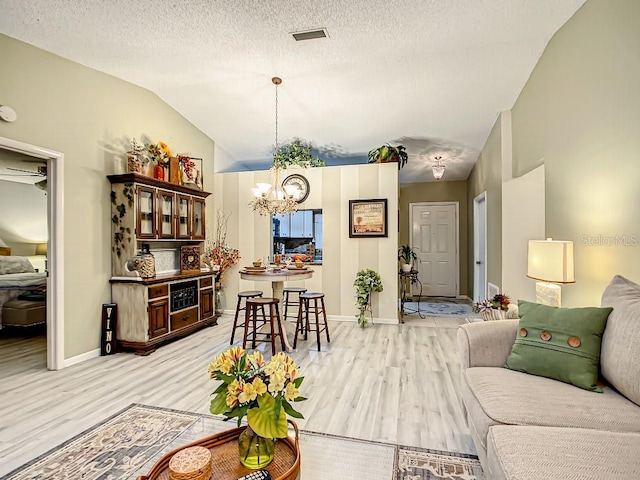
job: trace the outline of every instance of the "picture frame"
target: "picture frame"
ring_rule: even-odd
[[[370,199],[366,200],[349,200],[349,238],[388,237],[387,199]]]
[[[187,187],[198,190],[203,190],[203,159],[181,155],[178,156],[181,173],[182,182],[181,184]]]
[[[200,273],[200,246],[181,246],[180,257],[180,273],[183,274]]]

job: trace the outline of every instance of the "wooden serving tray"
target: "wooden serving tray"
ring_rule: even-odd
[[[225,431],[196,441],[173,450],[161,457],[147,474],[139,476],[137,480],[169,480],[169,463],[173,455],[185,448],[196,446],[208,448],[211,452],[213,460],[212,479],[219,480],[235,480],[253,471],[242,466],[239,460],[238,443],[238,437],[247,427],[243,426],[235,429]],[[299,430],[295,422],[288,420],[295,430],[295,441],[288,437],[276,440],[274,460],[265,469],[271,473],[273,480],[294,480],[298,477],[300,470]]]

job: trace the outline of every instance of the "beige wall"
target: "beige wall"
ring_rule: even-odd
[[[14,123],[0,122],[0,136],[47,148],[64,153],[64,205],[65,297],[64,328],[65,359],[99,348],[102,303],[110,302],[110,222],[109,183],[105,176],[114,173],[115,160],[122,160],[131,137],[166,141],[174,151],[204,158],[205,189],[210,191],[213,183],[213,141],[206,136],[151,92],[5,36],[0,35],[0,102],[15,109],[19,119]],[[211,201],[207,213],[209,222],[213,217]]]
[[[304,282],[291,282],[290,285],[303,285],[310,290],[324,291],[328,314],[354,320],[357,312],[353,283],[357,271],[363,268],[370,268],[379,272],[383,281],[384,291],[377,295],[373,302],[375,318],[397,322],[398,315],[397,300],[397,244],[398,174],[396,164],[373,164],[299,170],[310,182],[310,195],[300,208],[305,209],[321,208],[323,212],[323,265],[314,267],[315,272],[312,279]],[[215,205],[231,215],[228,225],[228,243],[239,250],[242,257],[239,266],[249,265],[252,260],[270,253],[270,219],[253,212],[248,204],[252,198],[251,189],[258,182],[271,182],[270,171],[219,174],[215,175]],[[353,239],[348,236],[349,200],[388,198],[388,238]],[[239,279],[238,266],[230,270],[224,281],[227,299],[227,308],[234,308],[237,291],[258,289],[269,293],[271,286],[261,282],[251,282]]]
[[[640,87],[640,2],[636,0],[589,0],[553,37],[512,110],[514,175],[520,175],[543,163],[545,167],[546,203],[546,235],[559,240],[573,240],[575,249],[576,285],[563,287],[563,305],[598,305],[603,290],[614,274],[621,274],[640,283],[640,190],[638,186],[640,178]]]
[[[502,116],[499,116],[471,173],[468,180],[468,215],[467,219],[468,237],[468,288],[469,296],[473,297],[474,252],[473,237],[473,208],[474,198],[486,191],[487,229],[487,281],[501,287],[502,279],[502,135]]]
[[[400,191],[400,220],[399,245],[409,244],[410,233],[409,216],[409,204],[423,202],[459,202],[459,257],[460,295],[468,295],[468,252],[468,241],[467,237],[468,227],[467,219],[468,213],[468,204],[467,195],[468,185],[466,180],[464,181],[415,183],[401,186]]]

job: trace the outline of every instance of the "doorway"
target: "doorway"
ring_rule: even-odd
[[[64,368],[64,326],[63,322],[64,302],[64,290],[63,237],[64,227],[63,204],[63,168],[64,154],[47,149],[28,144],[0,136],[0,149],[7,150],[46,161],[47,179],[46,185],[47,201],[48,235],[47,254],[47,293],[46,298],[47,306],[46,310],[47,348],[47,369],[56,370]]]
[[[473,301],[477,302],[487,297],[487,269],[486,265],[487,253],[487,234],[486,227],[487,223],[486,202],[486,191],[474,198],[473,213],[474,217],[474,278]]]
[[[458,202],[422,202],[409,204],[410,220],[411,231],[409,232],[410,244],[418,257],[418,277],[423,286],[423,296],[455,297],[459,295],[459,206]]]

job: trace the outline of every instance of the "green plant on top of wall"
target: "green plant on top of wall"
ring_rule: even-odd
[[[289,166],[299,166],[303,168],[316,167],[320,167],[325,166],[325,161],[318,157],[314,157],[311,152],[311,146],[306,144],[299,140],[294,140],[293,142],[285,144],[279,147],[273,158],[273,167],[285,169]]]

